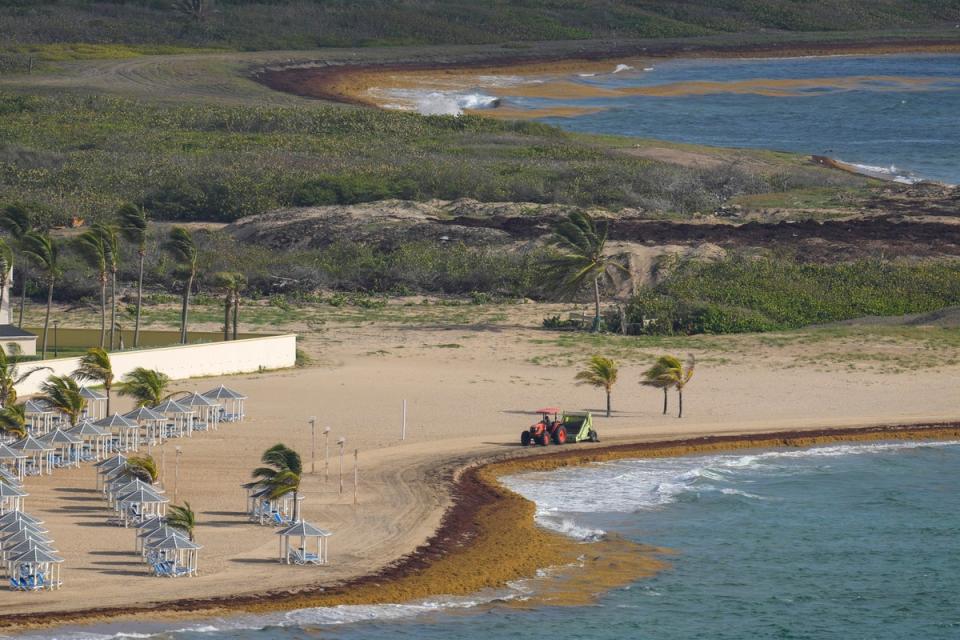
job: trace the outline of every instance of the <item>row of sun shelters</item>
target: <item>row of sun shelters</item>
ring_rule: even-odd
[[[116,413],[107,416],[105,395],[94,389],[83,388],[82,392],[88,400],[86,415],[74,425],[58,410],[40,399],[29,400],[25,405],[27,434],[23,438],[0,441],[0,467],[22,480],[27,475],[51,474],[57,468],[76,467],[82,462],[102,460],[114,453],[136,451],[144,444],[157,445],[169,438],[190,437],[196,431],[217,430],[221,423],[243,421],[246,396],[222,385],[203,393],[187,393],[178,399],[170,398],[153,407],[142,406],[124,414]]]

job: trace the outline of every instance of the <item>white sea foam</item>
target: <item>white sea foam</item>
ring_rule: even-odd
[[[500,98],[488,94],[473,92],[447,91],[428,91],[413,89],[393,89],[385,92],[376,92],[389,98],[390,102],[385,104],[384,107],[405,110],[412,110],[424,115],[461,115],[465,110],[494,108],[500,104]]]
[[[734,496],[750,500],[765,500],[763,493],[750,487],[751,491],[744,490],[743,485],[755,482],[757,473],[775,473],[779,475],[813,472],[813,467],[798,466],[794,460],[896,452],[923,447],[953,446],[960,442],[881,442],[861,444],[842,444],[811,448],[659,459],[623,460],[593,464],[587,467],[504,477],[503,481],[513,490],[537,502],[539,522],[544,526],[582,540],[589,539],[594,530],[578,521],[577,514],[600,512],[617,512],[626,513],[663,508],[678,501],[712,495]]]
[[[889,179],[895,182],[905,184],[915,184],[922,181],[922,179],[900,169],[894,165],[886,167],[849,162],[839,160],[839,162],[846,164],[860,172],[875,177]]]
[[[616,66],[612,73],[617,74],[615,73],[620,73],[626,71],[632,70],[635,68],[629,65],[621,63]]]

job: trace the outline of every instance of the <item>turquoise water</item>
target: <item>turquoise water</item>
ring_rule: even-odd
[[[658,88],[674,95],[626,95],[577,99],[505,98],[506,106],[535,109],[562,106],[599,107],[601,111],[569,118],[544,118],[546,122],[574,131],[617,134],[715,146],[764,148],[829,156],[906,177],[931,179],[960,184],[960,55],[891,55],[742,60],[682,60],[655,62],[651,66],[571,79],[582,85],[627,91]],[[691,83],[713,82],[705,92]],[[777,84],[784,79],[802,81],[799,85]]]
[[[386,607],[346,607],[304,610],[267,616],[212,621],[156,636],[180,640],[232,638],[263,640],[323,637],[350,640],[383,638],[466,639],[532,638],[571,639],[791,638],[960,639],[960,442],[851,444],[798,450],[753,451],[658,460],[629,460],[509,478],[508,484],[525,495],[537,497],[540,524],[586,540],[610,533],[675,550],[667,571],[604,595],[591,607],[515,607],[528,595],[522,583],[498,593]],[[97,638],[116,637],[117,628],[58,632],[57,637]],[[127,628],[122,631],[149,635],[162,627]]]

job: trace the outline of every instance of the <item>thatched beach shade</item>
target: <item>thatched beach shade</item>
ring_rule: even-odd
[[[221,406],[216,400],[209,399],[195,392],[187,396],[179,399],[177,402],[182,405],[191,408],[198,419],[194,424],[194,428],[200,430],[217,430],[219,423]]]
[[[164,439],[164,426],[166,422],[166,418],[164,415],[144,406],[135,409],[123,415],[127,419],[137,422],[143,429],[143,437],[151,446],[162,443]]]
[[[202,394],[206,398],[217,401],[223,405],[221,420],[225,422],[242,422],[245,416],[244,411],[244,402],[248,397],[221,384],[220,386]]]
[[[139,450],[139,424],[133,420],[129,419],[118,413],[114,413],[113,415],[102,418],[93,423],[95,426],[109,431],[115,434],[113,441],[119,451]]]
[[[194,413],[192,409],[184,406],[172,399],[168,399],[154,407],[150,407],[154,411],[164,415],[167,419],[173,421],[167,423],[167,437],[171,437],[174,433],[178,437],[183,437],[185,430],[188,436],[192,436],[192,429]]]
[[[280,536],[280,562],[300,564],[327,564],[327,539],[331,536],[332,532],[319,528],[304,521],[300,521],[285,529],[278,532]],[[316,554],[308,551],[307,540],[316,540]],[[299,538],[299,547],[291,547],[291,539]]]
[[[44,401],[37,399],[31,399],[26,401],[24,409],[25,416],[29,419],[29,427],[31,432],[37,435],[41,435],[47,433],[53,426],[53,418],[59,414],[53,407]]]
[[[98,420],[106,416],[107,398],[106,394],[97,390],[88,388],[84,386],[80,388],[79,395],[87,401],[87,404],[83,416],[92,420]]]
[[[137,523],[148,517],[163,516],[169,499],[162,496],[151,490],[141,488],[133,492],[119,497],[118,504],[125,528],[129,526],[131,522]]]
[[[58,427],[45,435],[38,438],[41,442],[51,447],[54,451],[49,459],[51,466],[59,468],[66,467],[79,467],[79,453],[82,446],[82,440]]]
[[[161,553],[165,560],[172,563],[170,575],[174,577],[185,576],[196,576],[198,572],[198,553],[202,546],[179,535],[171,535],[164,540],[152,545],[151,549]]]
[[[0,444],[0,467],[8,472],[10,477],[14,478],[18,481],[22,481],[25,475],[25,467],[27,455],[20,450],[16,450],[5,444]]]
[[[66,432],[81,440],[80,456],[81,460],[88,461],[92,460],[101,461],[106,454],[108,449],[107,443],[112,437],[110,433],[101,429],[88,420],[84,420]]]
[[[21,451],[27,458],[25,471],[26,475],[41,475],[46,468],[47,474],[51,473],[49,461],[49,454],[53,452],[53,448],[42,442],[29,433],[25,438],[17,441],[10,445],[13,449]]]
[[[62,584],[60,577],[60,565],[65,559],[38,548],[34,549],[10,560],[11,570],[11,578],[20,580],[22,587],[29,590],[49,589],[48,590],[58,589]]]

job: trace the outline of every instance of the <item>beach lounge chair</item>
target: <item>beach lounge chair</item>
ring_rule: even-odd
[[[9,578],[11,589],[18,591],[24,590],[24,586],[22,585],[21,580],[13,577]]]
[[[314,553],[304,553],[304,558],[305,562],[318,565],[322,563],[318,555]]]
[[[290,518],[286,518],[277,511],[273,511],[271,515],[271,520],[275,526],[283,526],[288,525],[293,523]]]
[[[300,550],[296,549],[290,549],[288,556],[289,560],[298,565],[306,565],[306,560]]]

